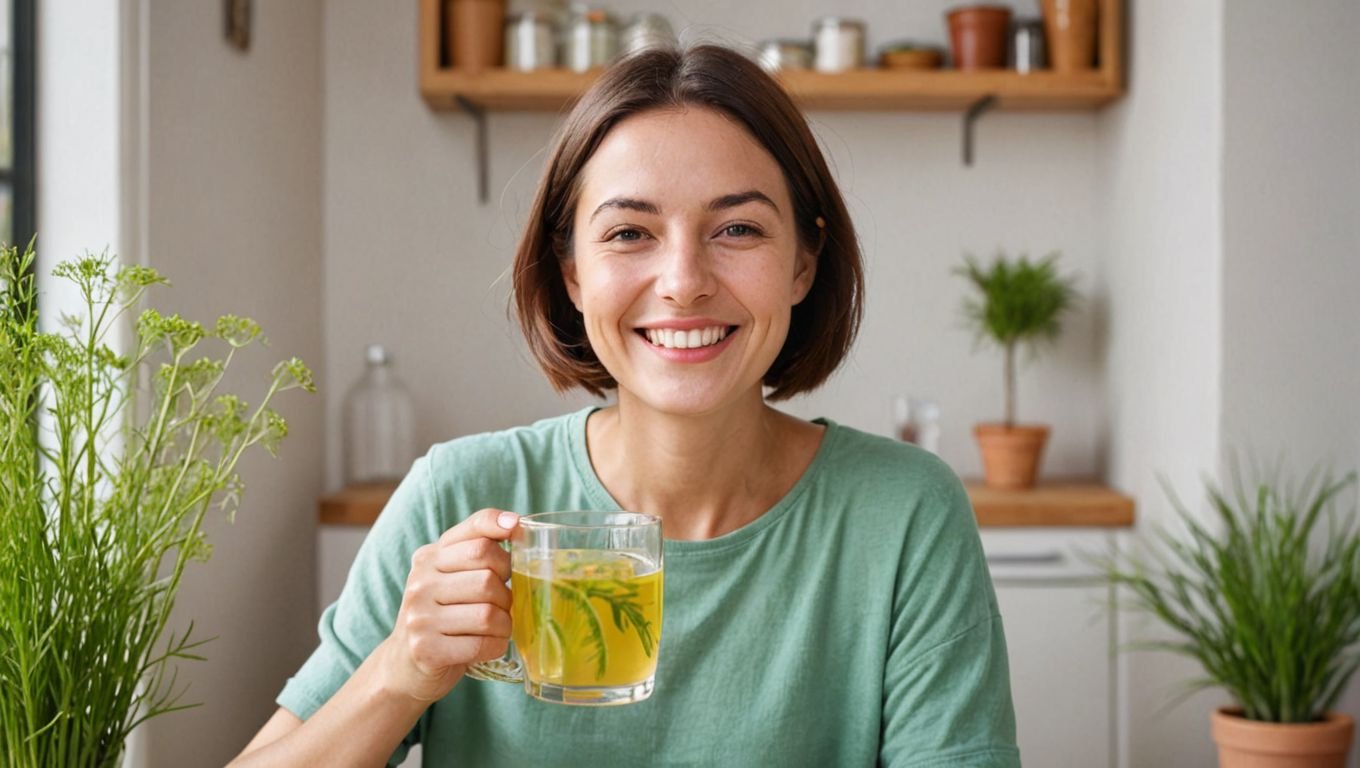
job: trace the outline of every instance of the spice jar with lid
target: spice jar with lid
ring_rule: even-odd
[[[665,16],[655,13],[640,13],[632,16],[622,33],[622,55],[629,55],[643,50],[655,48],[667,49],[676,47],[678,42],[670,23]]]
[[[573,71],[584,72],[596,67],[607,66],[619,53],[619,34],[617,21],[604,9],[593,8],[579,10],[570,21],[567,32],[565,57],[567,66]]]
[[[505,57],[507,68],[519,71],[530,71],[553,68],[557,65],[557,30],[551,13],[539,9],[511,14],[506,21]]]
[[[865,26],[863,21],[841,17],[829,16],[820,19],[814,24],[815,70],[822,72],[845,72],[863,66],[865,47]]]
[[[762,68],[771,73],[783,70],[805,70],[811,68],[813,59],[813,47],[810,41],[803,40],[771,40],[761,43],[758,49],[758,62]]]

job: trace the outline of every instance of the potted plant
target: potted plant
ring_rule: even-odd
[[[166,283],[152,268],[116,265],[110,256],[88,256],[56,266],[52,275],[75,283],[86,315],[64,317],[59,331],[41,332],[37,320],[33,246],[26,249],[0,248],[0,518],[5,534],[0,544],[0,764],[21,768],[120,765],[126,737],[143,720],[184,707],[175,672],[178,661],[199,658],[192,626],[168,632],[170,615],[186,564],[210,557],[203,525],[208,512],[218,510],[230,517],[239,505],[242,484],[235,467],[244,452],[260,445],[272,454],[287,431],[285,420],[268,405],[280,391],[313,388],[310,371],[296,358],[278,364],[257,407],[217,389],[236,352],[262,340],[260,327],[247,317],[223,316],[211,327],[146,308],[137,316],[126,356],[112,349],[111,340],[150,286]],[[217,357],[204,349],[215,342],[226,353]]]
[[[1148,555],[1100,561],[1111,580],[1132,592],[1131,605],[1160,619],[1179,639],[1142,646],[1178,652],[1199,662],[1206,676],[1187,685],[1189,692],[1211,687],[1225,688],[1237,704],[1211,713],[1211,727],[1223,768],[1331,768],[1343,768],[1352,738],[1353,718],[1332,710],[1360,663],[1360,536],[1353,502],[1345,520],[1335,514],[1333,503],[1357,482],[1354,472],[1335,482],[1315,470],[1298,486],[1257,478],[1246,486],[1233,463],[1234,492],[1231,499],[1212,482],[1206,482],[1212,522],[1198,522],[1168,488],[1168,494],[1188,534],[1178,538],[1162,530],[1151,543]],[[1325,518],[1327,535],[1317,526]]]
[[[1023,254],[1013,261],[999,253],[990,266],[982,266],[970,255],[965,255],[965,265],[955,270],[976,288],[976,294],[965,298],[963,308],[968,325],[974,330],[979,343],[991,343],[1001,348],[1004,358],[1005,410],[1003,423],[979,423],[973,430],[982,454],[986,486],[1009,489],[1033,487],[1049,429],[1046,425],[1016,423],[1017,353],[1023,344],[1036,356],[1039,342],[1056,338],[1060,334],[1062,317],[1076,304],[1075,278],[1059,276],[1057,265],[1058,253],[1053,253],[1033,263]]]

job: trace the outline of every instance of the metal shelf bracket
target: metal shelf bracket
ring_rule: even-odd
[[[478,182],[478,195],[480,203],[485,204],[489,201],[489,164],[486,123],[486,109],[461,95],[455,95],[455,100],[461,109],[473,119],[475,124]]]
[[[974,133],[976,121],[987,111],[994,107],[997,102],[997,97],[991,93],[977,100],[969,106],[964,116],[963,133],[963,161],[966,166],[972,166],[974,154]]]

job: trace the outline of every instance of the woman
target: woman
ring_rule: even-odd
[[[468,437],[436,446],[412,468],[367,539],[341,597],[321,619],[322,644],[279,696],[280,708],[238,759],[239,765],[381,764],[421,741],[426,765],[1018,765],[1003,633],[969,503],[950,469],[922,450],[823,421],[803,422],[766,405],[817,387],[838,367],[856,334],[863,284],[857,241],[842,199],[801,115],[776,83],[737,53],[705,45],[685,52],[645,52],[610,68],[568,117],[550,159],[515,260],[515,300],[529,344],[555,388],[617,393],[617,402],[507,432]],[[463,678],[468,664],[504,654],[510,630],[507,554],[497,545],[512,535],[519,515],[552,509],[622,509],[658,515],[665,531],[666,605],[656,692],[646,702],[615,708],[577,708],[538,702],[516,687]]]

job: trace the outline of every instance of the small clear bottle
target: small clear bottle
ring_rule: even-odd
[[[416,457],[416,445],[414,433],[414,406],[408,391],[392,370],[392,359],[383,346],[371,343],[366,349],[366,368],[364,374],[346,394],[344,402],[344,426],[343,439],[345,484],[379,483],[399,480],[407,473]]]

